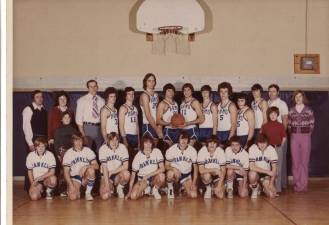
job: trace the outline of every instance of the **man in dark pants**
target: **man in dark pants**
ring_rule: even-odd
[[[34,142],[35,138],[42,137],[47,138],[47,112],[43,105],[43,93],[39,90],[35,90],[32,94],[32,103],[24,108],[22,113],[23,119],[23,128],[25,139],[27,145],[26,152],[27,154],[32,151],[35,151]],[[25,180],[24,189],[28,192],[30,184],[27,175],[27,170],[25,174]]]

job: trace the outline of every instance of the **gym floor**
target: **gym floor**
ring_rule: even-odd
[[[168,200],[165,195],[160,201],[148,197],[135,201],[119,199],[114,197],[107,201],[103,201],[97,196],[93,202],[88,202],[83,199],[75,201],[71,201],[57,197],[52,200],[47,200],[43,199],[35,202],[30,201],[27,195],[23,190],[23,182],[19,181],[14,181],[13,212],[13,224],[18,225],[57,225],[61,224],[70,225],[90,225],[94,224],[101,225],[109,224],[114,225],[118,224],[123,225],[181,225],[186,224],[190,225],[199,224],[205,225],[234,224],[248,225],[249,224],[258,225],[256,224],[267,225],[278,224],[282,225],[286,224],[325,225],[329,225],[329,201],[329,179],[311,179],[308,193],[294,193],[291,188],[282,193],[280,197],[272,200],[261,196],[257,199],[241,199],[235,196],[234,199],[216,200],[218,199],[204,200],[202,197],[192,200],[185,197],[177,197],[172,200]]]

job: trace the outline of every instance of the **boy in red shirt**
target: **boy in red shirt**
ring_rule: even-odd
[[[269,140],[269,144],[273,145],[275,148],[278,155],[278,162],[277,166],[278,172],[278,176],[276,182],[276,188],[277,192],[281,192],[282,190],[282,174],[287,172],[286,171],[282,171],[283,160],[284,160],[282,148],[283,143],[286,141],[286,133],[283,124],[277,121],[277,118],[279,114],[279,109],[276,107],[270,107],[267,111],[268,122],[262,126],[261,131],[261,133],[265,134],[268,138]]]

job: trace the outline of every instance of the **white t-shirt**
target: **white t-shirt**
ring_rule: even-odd
[[[136,155],[133,161],[132,166],[132,171],[136,172],[138,176],[144,177],[151,173],[155,171],[159,168],[159,164],[163,162],[164,160],[163,156],[160,150],[156,148],[154,148],[151,153],[149,157],[146,156],[143,152],[144,151],[139,151]]]
[[[281,116],[288,115],[288,107],[286,103],[287,102],[285,102],[279,98],[275,99],[274,101],[268,100],[268,103],[269,107],[275,106],[276,107],[279,109],[279,115],[277,121],[281,123],[282,123],[282,119]]]
[[[74,176],[79,175],[79,172],[82,167],[88,165],[90,165],[91,161],[96,160],[96,156],[94,152],[89,148],[87,147],[83,147],[81,151],[77,151],[72,148],[69,149],[65,154],[63,160],[63,166],[70,167],[70,176]]]
[[[195,164],[197,161],[197,152],[194,147],[193,147],[189,145],[188,146],[186,150],[182,151],[179,148],[179,144],[173,144],[166,152],[166,160],[170,162],[171,166],[179,170],[181,173],[186,174],[191,172],[192,168],[192,164]]]
[[[227,165],[238,166],[243,168],[246,170],[250,169],[249,168],[249,155],[247,151],[246,151],[242,148],[240,148],[240,150],[238,153],[234,153],[231,147],[227,147],[225,151],[226,159],[226,163]]]
[[[278,156],[276,150],[270,145],[263,151],[260,150],[256,144],[253,144],[249,149],[249,162],[254,162],[257,167],[267,170],[271,170],[271,164],[277,163],[278,160]]]
[[[56,167],[56,163],[54,155],[49,151],[46,150],[43,155],[38,155],[37,151],[30,152],[27,157],[26,162],[26,166],[28,170],[32,170],[33,177],[36,178],[43,175],[48,172],[49,172],[49,170]]]
[[[226,164],[226,159],[225,154],[223,149],[219,147],[217,147],[213,155],[214,156],[211,156],[206,146],[203,146],[199,151],[198,153],[197,160],[198,165],[204,165],[205,168],[210,169],[218,169],[222,166],[225,166]]]
[[[129,160],[128,150],[127,150],[126,146],[120,143],[119,142],[118,148],[114,150],[110,148],[107,144],[104,144],[100,147],[99,152],[99,159],[100,163],[105,164],[106,164],[108,170],[111,171],[115,170],[121,166],[124,162]]]

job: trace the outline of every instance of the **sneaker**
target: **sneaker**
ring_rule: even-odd
[[[92,197],[91,193],[86,193],[85,195],[85,199],[88,201],[93,201],[93,195]]]
[[[160,200],[161,199],[161,195],[159,193],[158,189],[154,187],[153,186],[152,193],[155,199]]]
[[[45,199],[48,200],[49,200],[53,199],[53,195],[52,197],[51,193],[47,192],[46,195]]]
[[[145,188],[144,193],[146,195],[150,195],[151,193],[151,187],[149,185]]]
[[[212,196],[212,190],[211,186],[207,186],[206,189],[205,193],[204,194],[204,199],[210,199]]]
[[[232,199],[233,197],[233,189],[229,188],[227,190],[227,198]]]
[[[256,199],[258,196],[258,187],[254,188],[252,188],[252,192],[251,197],[252,199]]]
[[[122,185],[118,185],[117,188],[117,193],[119,198],[124,198],[125,196],[123,190],[123,186]]]
[[[172,188],[168,188],[168,194],[167,195],[168,199],[174,199],[174,189]]]
[[[67,197],[68,195],[66,191],[60,193],[60,197]]]

